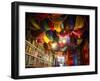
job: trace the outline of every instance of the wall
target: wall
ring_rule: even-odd
[[[10,71],[11,65],[10,67],[11,63],[10,64],[11,60],[11,2],[15,0],[1,0],[0,5],[0,81],[12,81],[14,80],[10,78]],[[56,81],[99,81],[100,79],[100,74],[96,75],[91,75],[75,76],[71,76],[59,77],[47,78],[31,79],[26,79],[26,81],[36,81],[34,80],[41,81],[48,81],[46,80],[51,81],[51,80]],[[37,2],[52,3],[66,4],[79,5],[98,6],[98,14],[100,14],[100,2],[99,0],[20,0],[23,1]],[[100,54],[100,49],[98,52],[98,62],[100,61],[99,57],[100,58],[99,52]],[[98,29],[99,31],[100,29],[100,23],[98,23]],[[100,21],[100,15],[98,17],[98,22]],[[100,37],[99,36],[98,41],[100,41]],[[98,68],[100,68],[100,64],[99,63]],[[97,44],[100,45],[100,42]],[[99,35],[100,33],[100,32],[98,33]],[[98,48],[100,47],[99,45]],[[100,73],[100,70],[99,71]]]

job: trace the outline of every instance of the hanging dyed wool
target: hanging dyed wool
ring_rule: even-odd
[[[69,16],[68,21],[68,25],[69,23],[70,30],[73,30],[75,25],[75,17],[73,16]]]
[[[36,23],[34,19],[32,19],[31,22],[33,26],[33,28],[34,26],[36,30],[41,28],[39,27],[40,26]]]
[[[77,30],[83,27],[84,27],[84,18],[81,16],[77,16],[76,19],[76,21],[74,30]]]
[[[45,33],[43,37],[45,43],[49,43],[50,41],[50,40],[46,35]]]
[[[62,27],[62,22],[60,21],[57,22],[55,22],[54,24],[54,28],[59,34],[62,30],[61,25]]]

